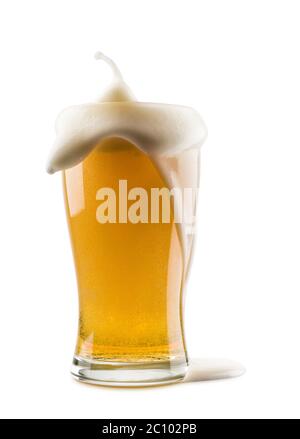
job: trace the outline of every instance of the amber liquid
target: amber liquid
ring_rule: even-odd
[[[107,139],[104,147],[95,150],[80,164],[64,172],[64,188],[67,214],[77,276],[79,295],[79,329],[76,350],[76,354],[80,357],[102,361],[134,362],[161,361],[186,357],[182,327],[181,302],[183,275],[183,260],[181,243],[179,238],[178,227],[174,222],[172,214],[170,223],[147,224],[141,223],[99,223],[96,218],[96,212],[100,202],[96,198],[97,191],[103,187],[113,188],[118,196],[119,180],[127,180],[128,190],[134,187],[142,187],[148,192],[150,204],[150,189],[166,187],[164,180],[148,156],[126,141],[119,139]]]

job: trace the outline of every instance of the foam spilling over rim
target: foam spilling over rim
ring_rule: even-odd
[[[128,140],[150,156],[155,156],[159,155],[168,156],[176,155],[186,149],[196,146],[200,146],[206,138],[206,128],[199,114],[192,108],[178,105],[145,103],[130,101],[122,101],[118,102],[108,102],[92,103],[69,107],[60,114],[56,123],[56,131],[57,137],[49,158],[47,169],[50,173],[69,168],[79,163],[95,148],[101,148],[101,142],[108,137],[120,137]]]
[[[106,62],[110,67],[113,74],[113,80],[111,85],[98,102],[68,107],[58,116],[56,123],[56,139],[47,164],[47,172],[52,173],[74,167],[81,162],[96,148],[101,148],[106,138],[120,137],[130,142],[145,153],[149,155],[153,163],[164,179],[168,187],[184,187],[186,183],[181,180],[177,167],[180,161],[180,153],[189,149],[200,147],[206,138],[207,133],[205,125],[198,112],[189,107],[176,105],[137,102],[132,92],[125,82],[116,64],[104,54],[97,52],[95,58]],[[184,223],[177,225],[178,234],[182,246],[184,261],[184,276],[187,276],[193,241],[185,227]]]

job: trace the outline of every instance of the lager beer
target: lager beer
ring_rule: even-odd
[[[116,65],[103,54],[97,55],[111,66],[115,76],[112,88],[98,102],[70,107],[61,113],[56,124],[57,137],[48,165],[48,172],[62,171],[66,210],[76,270],[79,301],[79,324],[72,373],[77,379],[93,383],[113,385],[150,385],[181,380],[185,375],[188,364],[183,329],[183,311],[184,291],[193,245],[196,193],[199,177],[199,148],[206,135],[205,127],[199,115],[191,108],[173,105],[138,103],[124,82]]]
[[[182,324],[182,311],[181,307],[184,267],[182,244],[172,208],[169,223],[143,223],[119,222],[102,224],[97,221],[96,214],[99,202],[96,197],[99,188],[108,187],[115,191],[118,210],[120,202],[118,190],[119,180],[126,181],[129,188],[141,187],[147,191],[151,201],[151,188],[165,188],[166,184],[150,158],[129,142],[117,138],[108,141],[105,147],[94,151],[80,164],[64,171],[64,186],[67,215],[76,269],[79,294],[79,329],[76,350],[75,363],[82,361],[129,363],[136,366],[142,363],[152,365],[186,364],[186,355]]]

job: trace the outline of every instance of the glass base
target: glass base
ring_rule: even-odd
[[[149,386],[169,384],[182,381],[187,373],[187,364],[185,361],[181,362],[131,362],[109,362],[92,360],[76,356],[73,359],[73,364],[71,369],[71,373],[74,378],[82,382],[93,384],[108,386],[128,387]]]

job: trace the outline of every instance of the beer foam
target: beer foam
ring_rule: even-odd
[[[113,74],[113,80],[111,85],[98,102],[72,106],[67,108],[61,112],[56,121],[56,139],[48,161],[47,172],[52,173],[73,167],[81,162],[96,148],[101,148],[106,138],[120,137],[130,142],[149,156],[156,167],[163,177],[168,187],[185,187],[187,182],[187,175],[192,187],[198,185],[190,171],[180,172],[181,164],[192,159],[187,169],[192,169],[196,158],[194,154],[189,155],[184,159],[181,155],[188,150],[198,149],[206,138],[207,130],[199,113],[190,107],[175,105],[137,102],[133,94],[125,82],[117,66],[112,60],[98,51],[95,57],[104,61],[111,67]],[[193,244],[193,238],[183,224],[176,224],[184,256],[184,271],[187,275]]]
[[[72,167],[84,160],[87,155],[95,148],[100,148],[103,140],[110,137],[121,137],[131,142],[148,155],[153,157],[162,156],[168,157],[176,155],[189,148],[198,147],[203,143],[206,137],[206,128],[199,114],[193,108],[177,105],[147,103],[137,102],[122,76],[116,64],[109,58],[99,52],[94,57],[103,60],[109,64],[114,74],[114,78],[111,85],[98,102],[72,106],[67,108],[61,112],[56,121],[56,139],[48,160],[47,171],[52,173]]]

